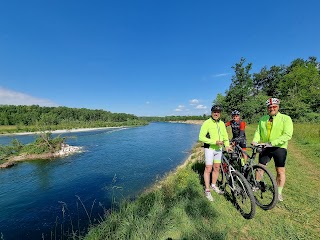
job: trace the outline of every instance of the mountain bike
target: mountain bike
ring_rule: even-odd
[[[232,200],[235,206],[240,212],[242,216],[246,219],[251,219],[254,217],[256,209],[255,199],[250,185],[244,176],[231,165],[228,159],[228,154],[224,149],[222,157],[220,172],[217,182],[217,186],[223,190],[225,195],[227,194],[226,187],[228,186],[231,191],[232,196]]]
[[[248,180],[252,188],[255,199],[257,205],[264,210],[269,210],[275,207],[278,197],[278,189],[276,181],[269,169],[267,169],[265,165],[255,163],[255,159],[257,154],[261,152],[265,146],[264,144],[258,144],[254,146],[249,146],[252,150],[251,156],[245,151],[240,147],[238,138],[231,141],[233,146],[234,146],[234,150],[229,156],[231,164],[242,173],[244,177]],[[247,162],[243,167],[241,164],[241,159],[244,155],[248,156]]]

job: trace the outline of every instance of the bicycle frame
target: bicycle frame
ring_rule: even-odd
[[[251,156],[245,151],[240,147],[237,141],[234,141],[233,147],[234,145],[235,149],[235,150],[239,151],[241,153],[246,156],[249,160],[250,161],[246,164],[247,166],[252,168],[252,167],[254,164],[256,156],[259,150],[260,149],[265,145],[259,144],[255,146],[248,146],[252,149],[252,153]]]
[[[226,185],[228,182],[228,184],[232,191],[233,189],[234,191],[234,180],[232,176],[232,172],[236,171],[229,161],[229,160],[223,155],[228,152],[224,151],[223,152],[221,161],[221,165],[222,171],[223,173],[226,178]],[[230,181],[231,179],[231,183],[230,185]]]

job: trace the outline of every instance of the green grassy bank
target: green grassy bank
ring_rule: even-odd
[[[294,124],[294,136],[289,145],[287,163],[287,181],[283,192],[284,196],[284,202],[278,203],[276,207],[268,212],[258,208],[255,217],[250,220],[245,220],[229,201],[222,195],[214,194],[214,202],[209,202],[204,196],[203,192],[202,175],[204,167],[203,152],[200,142],[195,146],[191,155],[184,166],[179,168],[175,172],[168,175],[164,180],[157,182],[153,188],[145,192],[133,202],[123,202],[118,210],[109,213],[105,220],[97,226],[93,226],[84,239],[88,240],[97,239],[267,239],[320,239],[320,195],[319,191],[320,179],[320,126],[315,124]],[[247,126],[248,141],[251,141],[255,126]],[[268,167],[274,172],[273,162]]]

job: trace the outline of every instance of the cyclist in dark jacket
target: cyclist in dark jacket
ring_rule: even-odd
[[[233,136],[232,139],[240,139],[239,146],[244,150],[246,150],[246,135],[245,133],[246,123],[240,119],[240,113],[238,110],[234,110],[231,114],[232,118],[233,119],[225,123],[226,127],[231,126]],[[245,156],[244,154],[243,157],[241,160],[241,162],[242,166],[243,166],[247,158],[246,154]]]

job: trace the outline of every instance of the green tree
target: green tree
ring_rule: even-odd
[[[286,73],[286,67],[283,65],[279,66],[272,66],[268,71],[267,67],[263,67],[259,73],[255,73],[253,74],[253,78],[254,90],[255,90],[254,94],[258,94],[261,91],[265,92],[266,95],[276,97],[280,97],[280,94],[278,84],[282,81],[284,76]]]
[[[300,64],[292,67],[290,72],[284,76],[284,80],[279,83],[280,92],[284,99],[290,99],[290,102],[294,100],[297,102],[301,101],[302,102],[309,106],[311,110],[316,112],[320,112],[319,106],[320,104],[320,77],[319,72],[317,66],[313,63],[308,62],[303,65]]]
[[[225,101],[227,104],[226,109],[229,113],[230,112],[235,109],[239,109],[241,107],[241,103],[242,103],[248,100],[249,98],[253,93],[253,83],[251,77],[250,71],[252,67],[252,63],[249,63],[245,66],[244,67],[245,62],[245,58],[241,58],[239,63],[236,63],[232,68],[234,69],[235,73],[236,74],[232,76],[232,82],[226,94]]]

